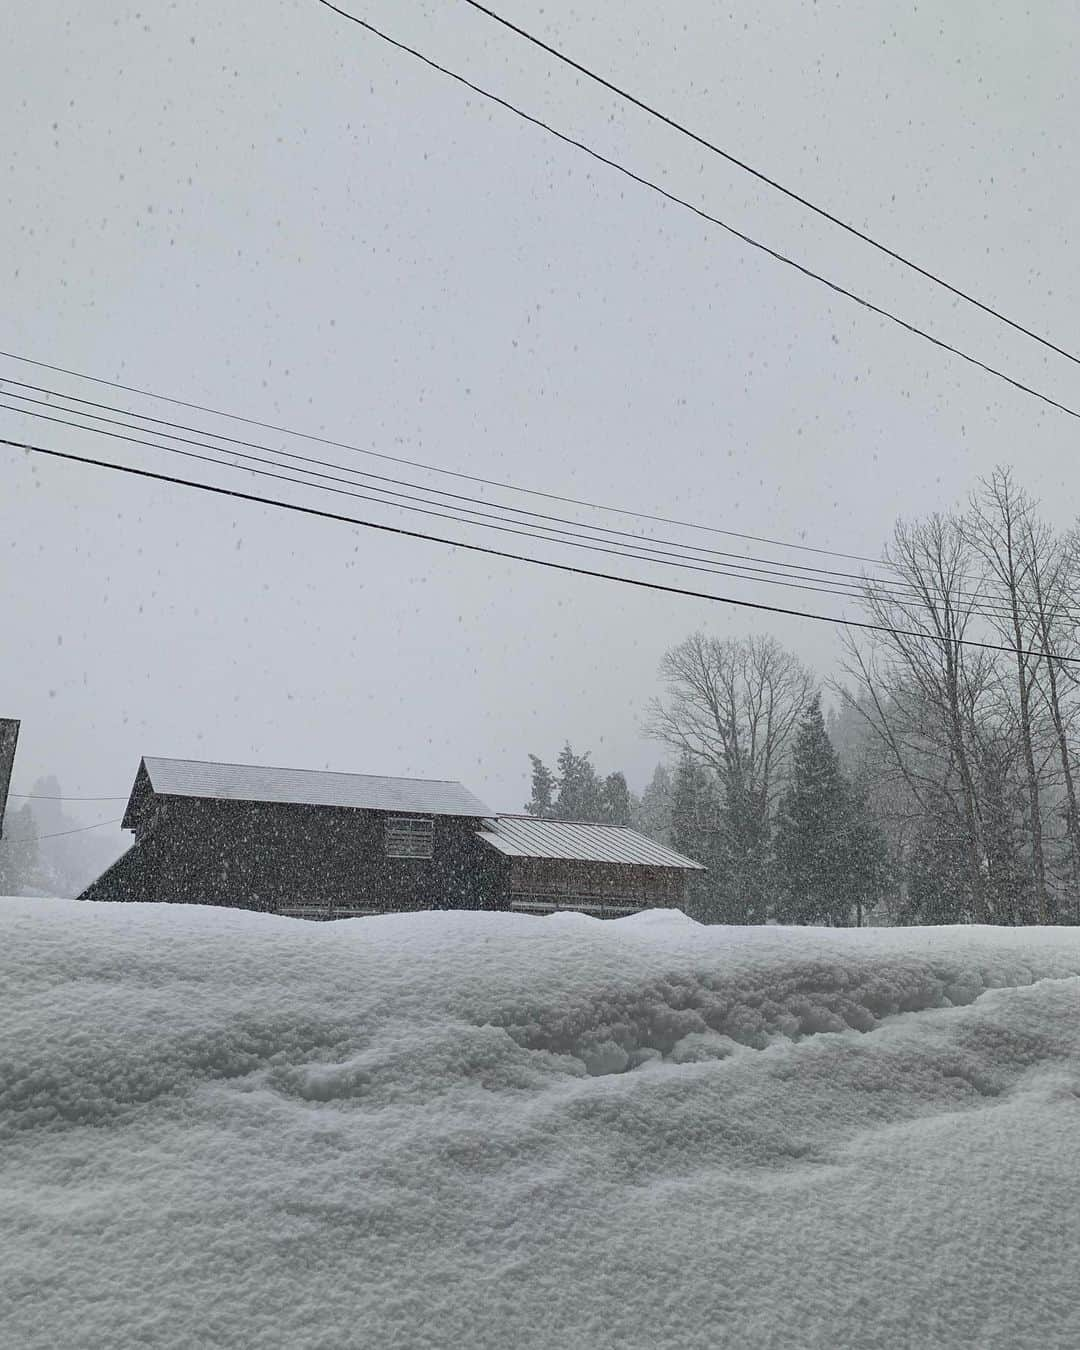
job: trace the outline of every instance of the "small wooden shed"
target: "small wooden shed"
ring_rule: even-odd
[[[682,908],[689,873],[705,870],[702,865],[628,827],[517,816],[497,816],[486,821],[479,838],[505,859],[503,882],[506,907],[514,911],[540,914],[572,909],[599,917],[616,917],[650,908]]]

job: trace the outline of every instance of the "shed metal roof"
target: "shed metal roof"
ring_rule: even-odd
[[[512,857],[566,860],[697,870],[705,870],[701,864],[649,839],[629,827],[541,819],[525,816],[501,816],[485,820],[483,830],[477,832],[481,840],[504,855]]]
[[[290,769],[150,757],[142,760],[152,791],[160,795],[254,802],[299,804],[433,815],[447,815],[480,818],[491,814],[488,807],[456,781],[397,778],[316,770]]]

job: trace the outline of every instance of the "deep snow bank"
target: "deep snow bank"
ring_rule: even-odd
[[[559,1347],[1076,1347],[1080,1338],[1080,932],[957,928],[883,931],[704,929],[673,913],[602,923],[578,916],[413,915],[321,925],[214,909],[0,900],[0,1341],[21,1347]]]

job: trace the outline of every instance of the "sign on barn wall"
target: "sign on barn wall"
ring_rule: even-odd
[[[5,811],[20,724],[19,720],[0,718],[0,836],[2,836]]]

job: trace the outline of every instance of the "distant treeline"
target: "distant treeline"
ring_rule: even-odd
[[[1051,530],[1008,469],[981,482],[964,509],[898,525],[878,567],[850,581],[877,633],[845,635],[842,677],[825,686],[835,706],[825,719],[818,680],[772,638],[723,639],[696,633],[666,653],[659,670],[663,690],[650,706],[645,729],[672,752],[639,800],[628,791],[622,773],[599,777],[588,756],[564,747],[553,772],[534,756],[530,813],[625,823],[705,863],[710,872],[694,884],[690,906],[697,917],[714,922],[1080,923],[1080,823],[1076,787],[1080,667],[1080,533]]]

